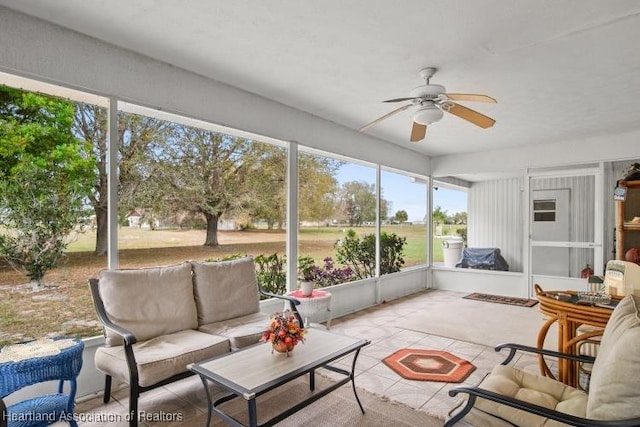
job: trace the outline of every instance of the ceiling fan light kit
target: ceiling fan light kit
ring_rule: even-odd
[[[434,105],[432,104],[423,106],[415,113],[413,118],[414,122],[424,125],[429,125],[438,121],[441,120],[444,114],[442,110]]]
[[[430,83],[430,79],[437,70],[433,66],[421,70],[419,74],[425,80],[425,84],[417,87],[412,90],[409,97],[396,98],[383,101],[387,103],[411,101],[410,103],[396,109],[363,126],[360,130],[362,132],[391,116],[411,107],[418,106],[418,110],[414,114],[410,140],[414,142],[424,139],[427,130],[427,126],[440,120],[446,112],[454,115],[484,129],[493,126],[495,120],[476,111],[451,101],[468,101],[475,102],[496,103],[495,99],[488,96],[479,94],[447,93],[444,86]]]

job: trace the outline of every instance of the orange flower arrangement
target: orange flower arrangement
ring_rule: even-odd
[[[273,345],[273,349],[279,352],[288,353],[300,342],[304,342],[305,329],[301,328],[299,322],[289,309],[283,313],[277,312],[271,316],[271,321],[268,329],[264,331],[260,341],[265,342],[269,342]]]

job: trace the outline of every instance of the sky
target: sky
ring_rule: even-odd
[[[393,215],[399,210],[405,210],[408,214],[408,221],[423,221],[426,213],[426,184],[411,182],[409,177],[401,174],[383,170],[381,174],[382,192],[383,198],[391,202],[392,206],[389,212],[389,216]],[[439,206],[450,215],[460,212],[467,212],[467,192],[439,188],[434,193],[433,206]],[[375,184],[375,172],[374,168],[351,163],[347,163],[338,170],[336,177],[340,185],[350,181],[363,181],[371,184]]]

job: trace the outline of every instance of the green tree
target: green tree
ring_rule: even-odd
[[[408,215],[406,211],[404,210],[400,210],[396,212],[395,216],[395,220],[401,223],[403,223],[407,221],[408,219]]]
[[[248,212],[252,218],[266,221],[269,229],[276,227],[282,228],[286,220],[286,191],[287,157],[286,149],[267,144],[259,143],[255,148],[261,152],[255,156],[257,164],[249,177],[250,184],[246,190],[252,193],[251,203]],[[334,175],[341,162],[318,156],[309,155],[302,153],[299,158],[299,216],[300,220],[317,221],[329,221],[335,209],[335,196],[337,185]]]
[[[454,216],[454,224],[462,225],[467,224],[467,213],[465,212],[457,212]]]
[[[434,227],[433,231],[435,235],[441,235],[445,234],[444,232],[449,230],[443,230],[443,225],[446,221],[448,216],[447,211],[443,211],[440,206],[436,206],[432,214],[432,219]]]
[[[354,230],[350,229],[344,238],[336,242],[336,257],[339,262],[350,267],[357,279],[362,279],[374,276],[376,259],[375,253],[376,243],[375,234],[371,233],[358,236]],[[382,275],[400,271],[401,268],[404,263],[404,247],[406,244],[406,237],[400,237],[393,233],[389,234],[384,231],[380,232],[380,274]]]
[[[330,158],[302,153],[299,157],[299,194],[298,198],[299,214],[300,221],[324,221],[329,222],[336,212],[336,202],[338,191],[338,185],[335,175],[339,167],[344,163]]]
[[[375,184],[370,184],[360,181],[351,181],[343,184],[340,194],[340,203],[343,219],[347,221],[350,226],[358,226],[366,222],[376,221],[376,197]],[[381,198],[380,218],[383,219],[387,217],[389,202]]]
[[[443,211],[441,207],[440,206],[436,206],[434,210],[432,215],[434,224],[437,225],[441,225],[445,223],[447,219],[448,215],[447,216],[447,211]]]
[[[72,232],[81,229],[86,218],[85,203],[95,176],[94,169],[95,163],[86,144],[75,139],[71,129],[73,121],[74,107],[72,103],[51,97],[44,96],[0,86],[0,225],[0,257],[15,269],[23,272],[35,283],[42,286],[45,273],[56,266],[62,258]]]
[[[166,204],[170,205],[173,210],[197,213],[203,215],[207,224],[207,230],[204,246],[218,246],[218,222],[223,214],[236,214],[250,212],[256,194],[251,187],[251,175],[260,171],[260,157],[264,154],[263,144],[232,136],[201,129],[184,126],[176,126],[174,134],[169,138],[157,140],[150,151],[154,154],[154,160],[150,165],[149,175],[162,191],[157,198],[164,198]]]
[[[149,149],[154,141],[168,138],[173,129],[173,123],[149,117],[127,113],[120,113],[118,117],[118,165],[119,173],[118,180],[119,208],[121,216],[135,208],[144,208],[151,209],[150,203],[162,203],[163,199],[157,199],[156,194],[148,189],[153,185],[149,172],[150,154]],[[96,216],[96,237],[95,254],[104,255],[107,251],[107,224],[108,218],[107,193],[107,111],[102,107],[86,104],[76,104],[73,129],[75,135],[89,143],[97,164],[96,168],[97,174],[89,200]],[[154,211],[160,210],[157,205]]]
[[[73,105],[68,102],[64,102],[56,98],[39,95],[0,85],[0,174],[6,176],[11,173],[12,168],[16,166],[29,155],[38,158],[41,154],[46,153],[52,148],[60,145],[74,143],[70,128],[73,118]]]
[[[252,168],[254,172],[247,177],[250,182],[247,190],[251,191],[254,196],[248,210],[249,215],[254,219],[260,219],[266,221],[268,229],[282,228],[286,220],[286,192],[287,158],[286,149],[262,143],[257,143],[255,149],[260,151],[256,156],[256,162],[260,166]]]

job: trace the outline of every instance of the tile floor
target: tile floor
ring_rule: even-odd
[[[426,291],[332,320],[331,332],[367,338],[372,342],[360,352],[356,368],[356,385],[372,393],[385,396],[391,400],[401,402],[418,410],[445,417],[462,398],[451,398],[447,392],[452,388],[464,385],[475,385],[497,364],[504,360],[505,354],[496,352],[490,347],[403,329],[403,318],[424,309],[430,298],[460,298],[461,294],[453,292],[435,291]],[[476,365],[476,370],[461,384],[406,380],[385,365],[381,360],[398,349],[408,347],[438,350],[445,350]],[[149,420],[142,426],[204,425],[206,418],[206,397],[199,378],[193,377],[144,394],[140,400],[140,409],[156,416],[167,414],[168,419],[180,413],[181,420]],[[111,427],[127,425],[119,414],[125,414],[128,406],[127,390],[120,390],[115,392],[110,403],[104,406],[100,397],[77,404],[77,412],[87,419],[93,417],[90,422],[80,422],[79,426],[107,426]],[[538,373],[537,358],[523,354],[516,359],[515,365],[527,371]],[[350,366],[350,360],[344,360],[344,364]]]

